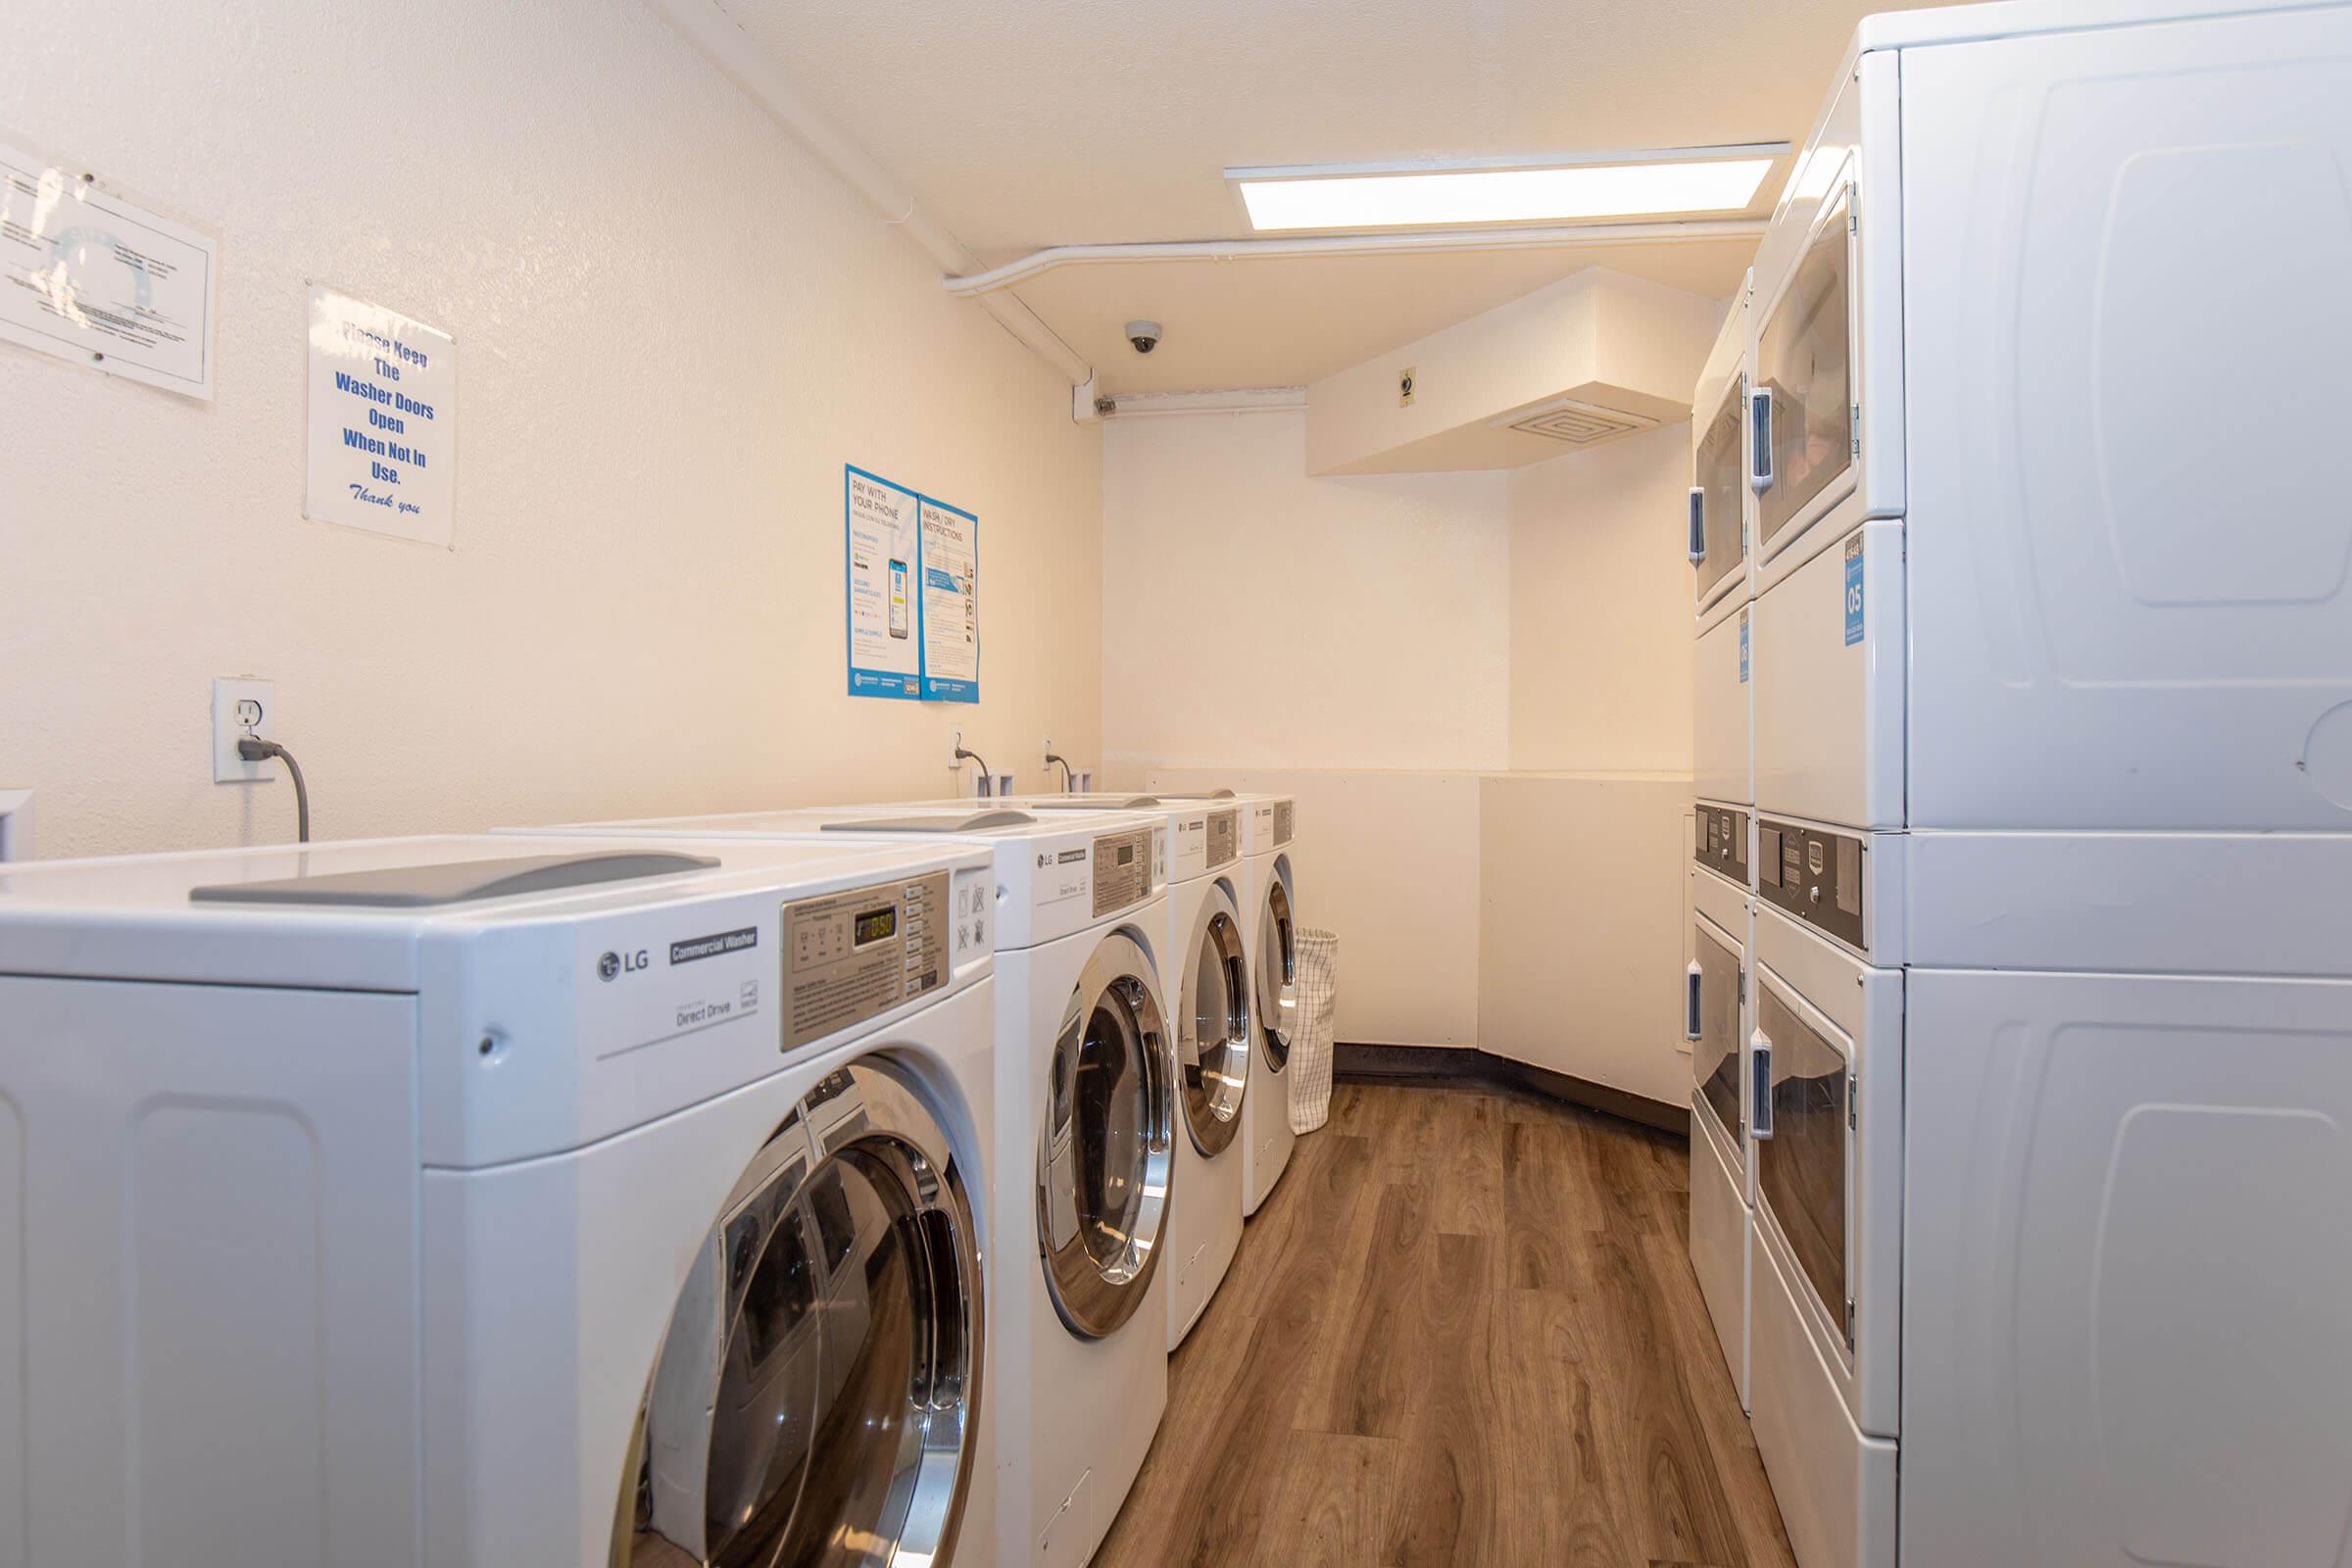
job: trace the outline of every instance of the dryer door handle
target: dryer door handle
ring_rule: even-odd
[[[1775,480],[1773,446],[1773,394],[1769,385],[1751,390],[1749,397],[1751,451],[1749,484],[1754,493],[1761,495],[1771,488]]]
[[[1769,1141],[1773,1136],[1773,1110],[1771,1073],[1772,1042],[1760,1028],[1751,1033],[1749,1044],[1751,1090],[1750,1132],[1756,1141]]]
[[[1686,1040],[1696,1043],[1701,1037],[1703,969],[1695,959],[1687,968],[1686,1022]]]
[[[1693,486],[1690,489],[1689,512],[1688,554],[1690,564],[1697,565],[1703,563],[1706,557],[1705,537],[1704,533],[1705,494],[1703,487]]]

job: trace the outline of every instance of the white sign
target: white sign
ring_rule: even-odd
[[[977,703],[979,696],[978,671],[977,517],[925,496],[920,499],[922,553],[923,697],[927,700]]]
[[[450,548],[454,537],[457,354],[453,337],[403,316],[314,284],[310,294],[307,481],[304,516]]]
[[[918,609],[915,580],[920,559],[916,495],[853,466],[845,469],[849,625],[849,694],[912,700],[920,696],[919,643],[914,629]]]
[[[213,333],[218,245],[198,231],[108,194],[85,175],[74,176],[12,146],[0,144],[0,337],[114,373],[209,401],[214,395]]]

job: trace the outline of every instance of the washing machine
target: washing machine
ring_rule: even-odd
[[[1241,1240],[1244,1216],[1243,1132],[1252,1057],[1253,1001],[1241,905],[1242,807],[1231,802],[1164,802],[1151,795],[1088,795],[1030,796],[1008,803],[1035,811],[1116,808],[1159,816],[1165,821],[1167,846],[1164,989],[1170,1005],[1183,1136],[1176,1139],[1175,1173],[1162,1274],[1168,1297],[1168,1348],[1172,1352],[1196,1324],[1226,1274]]]
[[[1153,792],[1161,801],[1236,807],[1241,812],[1242,865],[1236,892],[1242,914],[1253,1000],[1252,1035],[1257,1051],[1250,1069],[1254,1084],[1244,1104],[1244,1213],[1253,1214],[1269,1197],[1290,1161],[1296,1140],[1289,1118],[1289,1056],[1295,1037],[1298,1004],[1295,937],[1296,878],[1293,863],[1296,801],[1288,796],[1222,789],[1204,794]]]
[[[1177,1110],[1170,1022],[1154,954],[1164,940],[1164,819],[1148,813],[1035,811],[960,803],[842,806],[601,825],[544,831],[980,847],[994,857],[993,890],[974,886],[953,913],[995,949],[996,1126],[991,1278],[996,1324],[997,1563],[1081,1564],[1092,1556],[1138,1474],[1166,1404],[1166,1299],[1158,1276],[1170,1204]]]
[[[988,856],[951,843],[716,843],[476,837],[371,841],[41,864],[0,874],[0,1162],[16,1174],[0,1194],[0,1531],[30,1561],[481,1565],[811,1560],[822,1542],[863,1541],[875,1562],[984,1563],[991,1560],[983,1169],[994,1125],[991,944],[968,908],[992,882]]]

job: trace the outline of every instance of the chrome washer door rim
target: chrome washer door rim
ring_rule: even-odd
[[[970,1489],[985,1358],[985,1289],[967,1170],[905,1066],[876,1054],[830,1074],[798,1102],[747,1166],[696,1255],[648,1383],[639,1461],[622,1478],[613,1560],[627,1561],[647,1535],[662,1534],[698,1561],[784,1553],[852,1530],[871,1544],[867,1561],[894,1566],[952,1562]],[[791,1356],[815,1368],[795,1392],[808,1395],[802,1454],[765,1455],[760,1440],[798,1408],[790,1401],[746,1426],[745,1370],[773,1387],[760,1365]],[[781,1313],[756,1305],[769,1253],[796,1251],[792,1275],[808,1287],[798,1310]],[[894,1278],[905,1290],[895,1302],[874,1287]],[[753,1494],[743,1480],[763,1467],[769,1482]],[[653,1511],[641,1519],[641,1485]]]
[[[1212,888],[1204,899],[1188,947],[1183,971],[1183,995],[1178,1006],[1179,1042],[1178,1070],[1187,1129],[1197,1152],[1211,1159],[1231,1146],[1238,1133],[1250,1073],[1252,1006],[1246,954],[1235,905],[1222,888]]]
[[[1100,1339],[1116,1332],[1139,1309],[1154,1280],[1169,1198],[1175,1102],[1171,1050],[1149,957],[1135,939],[1122,932],[1105,937],[1091,957],[1065,1007],[1042,1085],[1035,1186],[1038,1244],[1050,1298],[1066,1327],[1083,1338]]]
[[[1269,1071],[1278,1075],[1285,1071],[1294,1040],[1298,1006],[1295,933],[1288,883],[1280,874],[1271,873],[1261,908],[1256,973],[1257,1034],[1263,1059]]]

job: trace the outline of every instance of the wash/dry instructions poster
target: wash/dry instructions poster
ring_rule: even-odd
[[[208,401],[214,397],[214,320],[218,244],[206,234],[103,190],[89,173],[74,174],[14,146],[0,144],[0,337],[121,376]]]
[[[923,696],[926,700],[974,703],[978,702],[977,517],[970,514],[929,498],[919,498],[922,547]]]
[[[978,702],[977,517],[853,466],[845,466],[845,528],[849,694],[855,696],[973,703]]]

